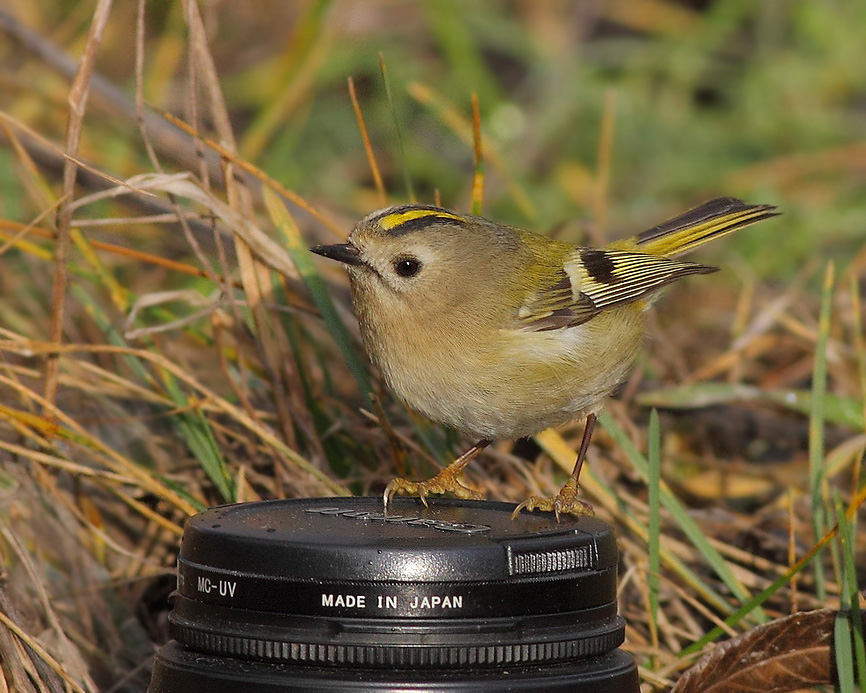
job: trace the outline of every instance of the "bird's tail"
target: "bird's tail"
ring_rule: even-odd
[[[634,244],[632,248],[649,254],[669,257],[684,254],[710,241],[762,220],[778,215],[773,205],[749,205],[738,199],[729,197],[711,200],[683,214],[649,229],[629,240]]]

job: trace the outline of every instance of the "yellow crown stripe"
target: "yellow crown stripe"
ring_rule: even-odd
[[[383,217],[379,220],[379,225],[384,229],[389,231],[410,221],[427,217],[433,217],[452,220],[463,221],[463,218],[457,215],[438,210],[422,209],[413,209],[406,211],[398,212],[387,215]]]

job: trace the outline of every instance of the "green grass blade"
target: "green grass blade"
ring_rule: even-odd
[[[73,283],[71,287],[72,293],[81,304],[102,332],[108,342],[115,346],[125,347],[129,346],[120,333],[104,313],[99,305],[79,283]],[[132,371],[143,383],[152,383],[154,379],[138,358],[128,354],[123,354],[122,359]]]
[[[403,172],[404,181],[408,197],[411,202],[416,202],[416,198],[408,166],[402,134],[388,75],[384,54],[380,52],[380,69],[383,81],[386,96],[393,119]]]
[[[702,579],[674,554],[663,546],[659,546],[660,560],[684,581],[694,593],[703,599],[721,614],[729,615],[733,608],[729,602]],[[582,479],[598,487],[598,492],[619,503],[619,511],[625,519],[626,526],[643,541],[649,542],[649,531],[647,527],[624,502],[619,501],[616,491],[596,475],[590,467],[583,470]],[[557,463],[565,472],[570,473],[573,463],[573,450],[559,450],[546,433],[542,432],[533,438]]]
[[[660,495],[661,473],[661,445],[658,413],[654,408],[650,416],[648,436],[648,490],[649,524],[648,533],[649,571],[648,580],[650,611],[651,622],[657,634],[658,626],[660,559]]]
[[[266,206],[274,224],[279,231],[292,261],[299,273],[335,342],[340,350],[352,375],[356,382],[366,407],[372,406],[369,397],[372,387],[366,367],[357,350],[351,336],[339,316],[328,291],[313,261],[308,247],[301,236],[296,224],[279,196],[265,186],[263,192]]]
[[[164,373],[163,380],[169,395],[180,410],[172,416],[172,421],[178,432],[215,486],[223,500],[227,502],[234,502],[236,498],[235,484],[229,473],[228,466],[220,450],[210,424],[201,412],[194,408],[174,377],[168,373]]]
[[[689,515],[686,509],[666,485],[660,482],[660,499],[665,508],[670,512],[681,529],[716,573],[737,598],[743,601],[749,600],[749,596],[742,584],[738,581],[720,553],[711,545],[704,533]],[[648,481],[648,464],[646,459],[633,445],[626,434],[609,414],[602,412],[599,416],[601,423],[617,444],[626,454],[647,483]],[[756,609],[754,616],[758,622],[765,622],[769,619],[761,609]]]
[[[747,614],[762,604],[810,564],[813,558],[820,553],[839,531],[839,525],[830,530],[802,557],[784,573],[765,589],[748,600],[732,614],[725,619],[725,623],[730,626],[734,626]],[[724,634],[725,630],[717,626],[709,631],[697,641],[686,647],[679,654],[680,658],[699,651],[706,645]],[[850,503],[846,512],[846,517],[853,519],[861,505],[866,501],[866,485],[863,485]]]
[[[854,677],[854,669],[852,657],[852,646],[850,624],[845,611],[839,611],[836,615],[834,623],[834,643],[833,647],[838,681],[836,690],[840,693],[856,693]]]
[[[813,391],[801,389],[766,389],[738,383],[702,382],[680,386],[650,391],[640,394],[636,400],[639,405],[669,410],[689,410],[747,402],[765,402],[809,416],[815,407]],[[826,393],[823,399],[825,421],[859,430],[864,429],[863,401],[858,398]]]
[[[703,599],[721,614],[728,615],[732,613],[732,607],[725,598],[710,586],[687,565],[669,550],[659,546],[659,553],[660,561],[664,563],[689,586],[695,594]],[[620,509],[627,521],[626,523],[635,534],[649,543],[649,530],[631,510],[622,505]],[[609,495],[616,497],[615,490],[597,478],[596,483]],[[584,474],[589,474],[589,470],[584,470]]]
[[[738,609],[725,619],[725,623],[729,626],[735,626],[748,614],[759,607],[768,599],[789,582],[794,575],[798,574],[806,567],[817,552],[816,549],[787,571],[761,592],[744,602]],[[698,640],[685,648],[679,653],[679,657],[685,657],[702,650],[704,646],[726,633],[723,628],[716,626],[707,632]]]
[[[178,432],[215,486],[223,499],[229,502],[235,501],[234,484],[209,423],[201,413],[192,409],[188,400],[173,376],[165,372],[163,382],[170,397],[181,411],[172,415],[171,419]],[[129,348],[128,344],[104,314],[99,306],[80,285],[73,285],[72,289],[74,294],[103,333],[109,344]],[[126,353],[122,358],[130,368],[143,382],[154,384],[154,379],[139,359]]]
[[[832,298],[834,278],[834,264],[829,262],[825,272],[814,361],[812,384],[812,407],[809,424],[809,472],[812,518],[813,531],[816,539],[824,534],[826,527],[826,519],[822,496],[824,476],[824,428],[825,422],[824,401],[827,383],[827,345],[829,336]],[[826,598],[826,587],[823,565],[819,559],[814,565],[817,598],[823,602]]]
[[[207,506],[185,489],[182,484],[177,482],[162,475],[159,475],[160,482],[179,496],[185,500],[199,512],[206,510]]]
[[[850,617],[851,596],[849,592],[850,588],[850,575],[846,565],[847,563],[848,524],[838,491],[834,488],[834,505],[839,533],[838,538],[839,560],[837,564],[837,579],[840,585],[840,608],[835,617],[834,624],[834,644],[833,651],[837,675],[837,690],[841,693],[854,693],[855,689],[854,670],[854,663],[852,649],[852,633]],[[855,590],[854,601],[858,598]]]
[[[836,655],[840,681],[842,680],[842,667],[849,671],[853,683],[856,661],[856,678],[861,690],[866,689],[866,643],[864,643],[864,631],[859,598],[855,551],[856,515],[851,521],[847,520],[842,503],[836,491],[836,512],[839,529],[839,539],[841,559],[841,574],[838,580],[841,586],[840,602],[848,624],[845,629],[850,631],[849,644],[847,651],[847,660],[841,663],[839,661],[841,641],[837,639]],[[850,660],[853,651],[854,661]],[[837,615],[837,627],[840,621]],[[853,638],[853,647],[850,643]]]
[[[444,59],[449,63],[451,73],[459,83],[462,93],[477,92],[484,103],[499,103],[502,98],[500,84],[489,67],[491,63],[484,55],[482,46],[473,35],[472,25],[467,21],[467,14],[475,10],[474,3],[456,2],[452,0],[429,0],[419,5],[425,9],[430,31],[440,50]]]
[[[839,609],[833,622],[833,659],[836,665],[837,689],[840,693],[854,693],[854,662],[851,649],[851,621],[849,620],[851,604],[849,573],[846,569],[847,558],[848,522],[845,518],[845,513],[838,489],[833,489],[833,499],[836,512],[836,521],[839,531],[837,546],[838,550],[834,552],[836,572],[836,578],[839,583]],[[857,599],[856,591],[853,596]]]

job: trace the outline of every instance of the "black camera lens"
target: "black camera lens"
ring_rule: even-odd
[[[281,500],[224,506],[206,511],[188,521],[178,560],[178,585],[170,618],[172,641],[158,652],[149,693],[343,691],[517,691],[626,692],[639,690],[636,668],[630,656],[617,649],[624,637],[624,622],[616,613],[617,550],[611,528],[596,518],[564,516],[560,524],[549,513],[523,513],[511,521],[511,504],[437,499],[427,509],[416,499],[395,498],[386,515],[378,497]]]

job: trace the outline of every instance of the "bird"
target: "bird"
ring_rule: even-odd
[[[342,263],[348,270],[352,299],[365,349],[393,393],[409,408],[478,442],[432,478],[421,482],[396,477],[386,486],[383,497],[386,510],[393,495],[419,496],[426,506],[428,495],[450,493],[463,500],[483,497],[459,479],[465,466],[495,440],[514,440],[534,435],[547,428],[583,419],[584,431],[571,476],[555,497],[531,496],[515,507],[514,516],[524,509],[576,515],[593,515],[593,507],[578,497],[579,479],[600,410],[613,391],[629,376],[644,341],[647,311],[668,285],[687,276],[715,272],[718,268],[677,258],[715,239],[779,214],[774,206],[725,197],[713,199],[638,234],[598,248],[578,245],[477,216],[431,205],[409,204],[388,207],[369,214],[354,226],[346,242],[312,247],[314,253]]]

